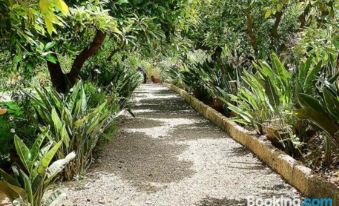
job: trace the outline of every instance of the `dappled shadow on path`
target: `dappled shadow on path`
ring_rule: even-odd
[[[210,139],[227,138],[227,135],[218,128],[210,123],[210,121],[202,119],[201,118],[200,116],[193,116],[189,119],[195,120],[192,124],[184,125],[178,125],[177,127],[173,128],[169,134],[169,137],[176,140],[183,141],[191,140],[204,139]]]
[[[125,120],[120,122],[120,124],[124,124],[124,128],[150,128],[163,126],[164,124],[163,122],[151,119],[138,117],[137,118],[129,119]]]
[[[148,85],[143,85],[134,93],[132,110],[137,118],[133,118],[127,114],[120,118],[118,125],[119,130],[116,136],[106,145],[101,148],[96,163],[92,165],[82,187],[70,187],[68,205],[95,206],[103,204],[107,205],[122,206],[136,205],[141,206],[184,206],[188,205],[205,206],[237,206],[244,205],[244,199],[249,195],[260,197],[270,197],[282,194],[287,197],[297,194],[292,187],[287,184],[275,173],[260,161],[248,150],[233,140],[223,131],[195,111],[181,98],[161,85]]]
[[[177,155],[181,154],[186,148],[188,146],[175,144],[169,144],[166,140],[162,140],[150,138],[139,132],[130,133],[122,131],[114,140],[111,144],[106,147],[101,155],[100,160],[95,167],[95,172],[113,173],[127,180],[131,181],[132,185],[136,186],[141,190],[150,192],[157,191],[157,183],[168,183],[181,180],[194,174],[194,171],[190,169],[192,165],[192,162],[186,161],[179,161]]]

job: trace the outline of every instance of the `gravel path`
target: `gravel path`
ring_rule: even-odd
[[[298,191],[283,181],[281,177],[266,166],[251,153],[229,137],[222,131],[201,116],[189,106],[179,97],[161,85],[147,84],[140,87],[134,94],[134,111],[136,118],[126,115],[120,123],[120,129],[117,136],[101,149],[98,161],[92,166],[85,179],[75,183],[68,183],[67,199],[62,204],[67,205],[88,206],[99,205],[126,206],[228,206],[245,205],[247,196],[267,198],[274,196],[299,197]]]

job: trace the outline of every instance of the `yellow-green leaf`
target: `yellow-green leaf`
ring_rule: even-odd
[[[69,9],[65,2],[62,0],[56,0],[56,7],[65,15],[67,15],[69,13]]]

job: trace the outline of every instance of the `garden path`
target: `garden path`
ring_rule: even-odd
[[[134,104],[133,109],[136,119],[127,114],[119,121],[119,132],[109,143],[102,148],[97,161],[90,169],[85,179],[75,183],[70,183],[67,187],[67,197],[63,204],[67,205],[90,206],[97,205],[128,206],[228,206],[245,205],[247,196],[266,198],[274,196],[299,197],[299,193],[279,176],[241,145],[234,140],[191,108],[183,99],[163,86],[154,84],[144,84],[136,91],[133,98]]]

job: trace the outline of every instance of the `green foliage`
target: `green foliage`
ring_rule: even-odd
[[[15,148],[21,164],[12,166],[13,174],[9,174],[0,168],[0,176],[2,179],[0,182],[0,191],[6,194],[13,201],[18,205],[29,205],[34,206],[47,205],[55,205],[61,193],[57,191],[52,194],[47,198],[42,201],[44,194],[55,178],[63,169],[75,156],[73,152],[65,156],[65,158],[53,161],[54,157],[61,146],[63,142],[54,142],[50,137],[48,129],[44,128],[37,138],[30,149],[18,136],[15,136],[14,141]],[[46,140],[50,141],[46,144],[43,144]]]
[[[275,54],[272,54],[272,67],[265,62],[259,62],[259,64],[255,64],[256,71],[255,75],[245,71],[242,79],[245,84],[244,86],[240,88],[237,95],[229,95],[234,103],[230,102],[228,104],[230,109],[242,118],[241,122],[249,124],[262,131],[261,126],[266,121],[277,118],[282,118],[286,115],[290,115],[293,106],[292,99],[293,91],[291,87],[292,79],[292,75],[288,72]]]
[[[64,157],[73,150],[77,155],[76,159],[66,166],[63,175],[65,179],[69,180],[83,172],[91,162],[91,155],[99,139],[107,128],[111,125],[115,115],[119,108],[116,102],[105,100],[92,108],[89,107],[88,94],[81,81],[74,86],[69,94],[63,95],[57,92],[53,89],[48,90],[44,88],[36,89],[37,95],[34,99],[34,105],[39,117],[44,125],[50,125],[51,129],[51,138],[55,141],[62,142],[62,146],[57,152],[57,158],[66,158]]]
[[[59,61],[58,57],[62,56],[66,56],[73,60],[79,57],[82,62],[97,54],[92,50],[97,50],[102,46],[107,47],[106,54],[116,51],[139,52],[143,54],[157,53],[154,48],[161,49],[163,40],[171,38],[175,31],[174,27],[181,12],[181,7],[187,0],[160,1],[156,2],[128,1],[117,2],[99,1],[66,1],[67,5],[61,0],[41,0],[37,2],[28,1],[26,2],[16,2],[5,0],[0,2],[0,11],[1,15],[0,22],[0,59],[5,58],[6,65],[0,67],[5,71],[9,71],[13,70],[20,73],[25,78],[35,72],[37,65],[46,64],[47,61],[64,66],[63,63]],[[108,40],[106,46],[104,42],[91,42],[98,31],[103,32],[103,38]],[[64,73],[68,74],[73,67],[82,67],[82,64],[75,64],[80,61],[75,61],[69,68],[61,67]],[[46,29],[50,35],[46,35]],[[48,71],[45,65],[45,71]],[[51,76],[52,79],[57,77]]]
[[[287,134],[292,142],[298,142],[296,136],[302,130],[310,129],[315,130],[307,121],[296,118],[295,110],[327,132],[327,136],[336,138],[337,122],[333,122],[338,96],[337,66],[338,56],[337,2],[332,0],[314,0],[310,1],[298,0],[250,0],[246,1],[230,0],[201,1],[197,0],[161,0],[157,1],[123,0],[116,1],[60,0],[19,1],[3,0],[0,4],[0,69],[4,75],[0,78],[2,91],[17,85],[27,86],[40,76],[52,80],[41,83],[51,82],[55,89],[38,89],[35,106],[42,124],[51,126],[52,138],[63,142],[62,149],[57,153],[61,159],[77,145],[81,145],[78,157],[66,170],[65,176],[69,178],[83,170],[102,131],[108,127],[112,114],[123,108],[128,107],[128,101],[133,91],[140,83],[140,77],[135,71],[137,67],[146,68],[148,75],[152,69],[162,68],[163,79],[179,85],[208,103],[222,100],[225,108],[234,112],[226,112],[239,122],[263,132],[263,126],[277,123],[282,131]],[[32,130],[25,131],[26,125],[32,125],[31,116],[24,110],[12,108],[10,113],[0,117],[0,132],[7,134],[0,141],[9,142],[15,135],[9,132],[13,127],[19,136],[30,137],[24,133],[36,133]],[[321,120],[315,120],[314,115],[306,115],[316,104]],[[75,86],[72,92],[67,91],[81,78],[92,82]],[[103,113],[99,118],[94,111]],[[11,116],[15,116],[14,121],[8,121]],[[23,128],[21,135],[16,128]],[[332,122],[324,125],[325,119]]]
[[[55,8],[56,8],[60,11],[65,15],[66,15],[69,13],[69,9],[68,7],[63,0],[40,0],[39,3],[39,7],[43,18],[45,22],[45,25],[49,34],[51,34],[56,31],[53,25],[54,24],[62,24],[62,22],[55,13],[54,7]]]
[[[137,73],[136,68],[129,68],[124,62],[112,64],[112,61],[102,61],[100,64],[96,63],[93,65],[96,69],[91,68],[92,65],[88,66],[87,69],[82,72],[82,77],[86,79],[90,80],[96,84],[101,90],[107,94],[116,96],[122,109],[124,107],[125,107],[133,92],[137,87],[141,84],[142,80],[141,76]]]
[[[14,152],[14,146],[12,143],[14,139],[14,135],[18,135],[24,137],[24,141],[28,144],[31,145],[33,142],[37,133],[38,128],[38,124],[34,116],[34,112],[29,101],[24,99],[17,102],[4,102],[0,103],[0,107],[7,110],[6,114],[0,115],[0,145],[8,145],[5,147],[0,147],[0,167],[5,168],[9,167],[10,159],[10,154]]]
[[[329,136],[339,143],[339,138],[338,134],[339,128],[339,103],[338,98],[339,94],[338,92],[334,93],[328,88],[324,88],[322,92],[320,101],[316,98],[304,93],[299,93],[299,102],[302,107],[303,108],[298,110],[298,115],[306,118],[310,120],[325,131]]]
[[[334,144],[335,149],[339,143],[339,97],[339,90],[335,91],[332,91],[328,88],[326,86],[320,94],[320,102],[317,98],[307,94],[301,93],[298,95],[299,102],[302,108],[297,110],[297,115],[301,118],[307,119],[316,125],[324,131],[326,136],[325,139],[325,164],[327,164],[331,161],[332,145]]]
[[[325,163],[329,163],[331,159],[332,145],[335,144],[334,149],[339,142],[339,137],[338,133],[339,129],[339,89],[338,80],[339,74],[337,68],[337,63],[336,56],[329,54],[325,65],[321,61],[312,69],[311,57],[309,58],[299,72],[299,76],[304,76],[304,81],[301,81],[304,85],[303,89],[298,90],[298,101],[301,107],[296,110],[297,115],[301,118],[309,120],[320,128],[325,132],[325,147],[326,151],[325,156]]]

